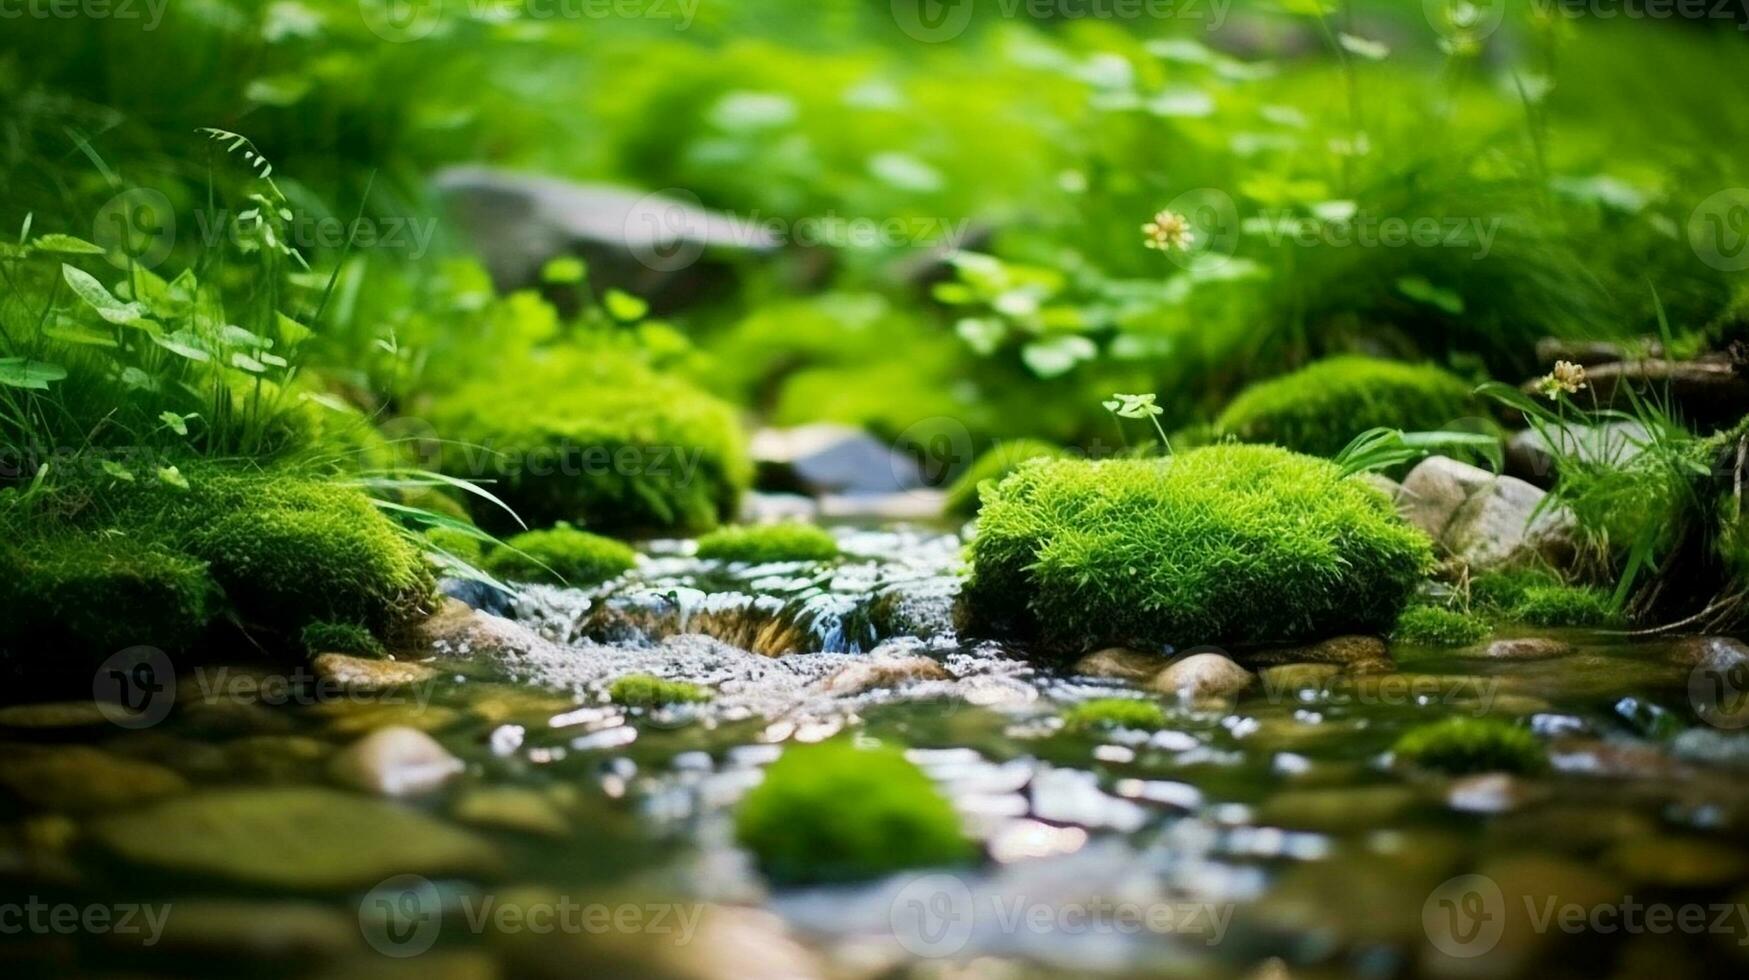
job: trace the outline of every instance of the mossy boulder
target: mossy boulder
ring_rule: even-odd
[[[1456,647],[1477,643],[1491,635],[1493,627],[1484,616],[1436,605],[1416,605],[1405,609],[1400,615],[1392,632],[1392,638],[1400,642],[1432,646]]]
[[[682,379],[656,372],[630,351],[593,347],[550,351],[510,360],[438,400],[430,409],[431,421],[446,439],[441,468],[457,478],[494,480],[491,490],[531,526],[570,521],[605,533],[691,533],[710,530],[732,513],[752,474],[737,410]],[[507,516],[495,507],[475,506],[475,518],[489,529],[504,530]]]
[[[221,607],[221,594],[204,561],[131,536],[76,533],[23,534],[0,545],[0,562],[7,570],[0,578],[0,650],[32,644],[46,651],[77,650],[110,653],[139,644],[173,650],[195,642]]]
[[[485,558],[485,570],[507,581],[563,584],[579,587],[598,584],[631,569],[636,564],[636,553],[631,547],[619,541],[582,531],[564,522],[548,529],[531,531],[512,536]]]
[[[966,517],[975,514],[979,507],[979,489],[985,482],[998,481],[1026,461],[1037,458],[1059,458],[1068,455],[1065,449],[1041,440],[1021,438],[999,442],[974,460],[955,480],[948,488],[945,504],[945,513]]]
[[[809,745],[791,745],[765,772],[763,782],[746,795],[735,814],[736,839],[754,854],[763,870],[776,881],[793,884],[860,880],[907,868],[964,865],[977,853],[963,832],[957,813],[925,774],[895,747],[860,748],[848,741],[838,740]]]
[[[1395,744],[1393,752],[1399,762],[1456,775],[1492,772],[1527,774],[1540,772],[1547,767],[1547,758],[1539,741],[1531,732],[1510,722],[1495,718],[1458,716],[1414,728],[1404,733]]]
[[[1621,618],[1609,593],[1594,587],[1567,585],[1537,585],[1525,589],[1514,603],[1504,611],[1504,615],[1513,621],[1529,625],[1556,627],[1600,627],[1618,624]]]
[[[1359,479],[1344,478],[1333,464],[1274,447],[1230,444],[1208,447],[1163,459],[1033,460],[987,491],[971,549],[972,573],[962,593],[970,632],[1030,638],[1046,649],[1072,653],[1118,643],[1140,647],[1298,643],[1346,633],[1382,633],[1392,625],[1413,589],[1433,564],[1427,537],[1402,522],[1385,496]]]
[[[1414,431],[1448,428],[1454,420],[1477,414],[1470,384],[1438,367],[1347,354],[1318,361],[1292,373],[1255,384],[1242,391],[1215,420],[1216,432],[1247,442],[1274,444],[1301,452],[1328,457],[1339,453],[1355,436],[1371,428],[1386,427]]]
[[[830,533],[816,526],[796,523],[740,526],[723,528],[702,537],[697,541],[697,556],[703,559],[754,563],[788,561],[827,561],[839,555],[838,545]]]

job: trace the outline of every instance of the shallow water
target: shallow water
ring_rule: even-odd
[[[0,874],[22,927],[0,937],[0,956],[24,973],[223,974],[264,955],[281,974],[801,976],[1138,974],[1403,976],[1594,975],[1612,969],[1679,974],[1741,969],[1749,949],[1748,735],[1703,723],[1692,639],[1639,643],[1597,634],[1559,634],[1571,648],[1541,659],[1507,661],[1397,647],[1397,674],[1328,678],[1328,671],[1273,670],[1235,702],[1172,706],[1166,731],[1065,733],[1057,712],[1077,700],[1135,689],[954,635],[949,612],[961,541],[944,531],[838,529],[846,558],[833,565],[718,566],[691,559],[686,542],[654,542],[633,574],[595,590],[529,589],[515,616],[549,642],[509,658],[446,651],[435,678],[373,694],[274,686],[246,667],[182,677],[168,719],[128,732],[87,711],[1,713],[0,784],[6,791]],[[731,839],[730,810],[785,744],[846,733],[903,744],[955,804],[988,856],[977,869],[900,875],[858,886],[772,890]],[[1549,744],[1553,770],[1543,777],[1440,778],[1395,767],[1387,750],[1405,728],[1454,714],[1521,717]],[[375,810],[330,777],[332,755],[365,733],[391,723],[429,731],[466,769],[439,789]],[[705,705],[649,712],[607,704],[606,684],[635,671],[710,684],[717,696]],[[868,687],[846,671],[914,655],[937,661],[949,676]],[[54,908],[105,909],[111,923],[55,927]]]

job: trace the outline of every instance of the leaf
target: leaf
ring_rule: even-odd
[[[142,304],[132,302],[124,303],[113,295],[93,276],[71,265],[62,264],[63,277],[76,295],[105,320],[111,323],[126,325],[144,317],[148,312]]]
[[[100,461],[100,468],[107,475],[115,479],[130,483],[136,481],[133,473],[115,461],[106,459]]]
[[[1462,296],[1454,291],[1436,286],[1423,277],[1417,276],[1407,276],[1397,280],[1396,285],[1399,291],[1408,298],[1433,306],[1453,316],[1460,315],[1464,312],[1465,306]]]
[[[992,318],[961,318],[955,325],[955,332],[961,338],[979,355],[988,356],[996,350],[1007,335],[1007,327],[999,320]]]
[[[187,359],[198,362],[209,362],[212,358],[207,351],[190,342],[197,339],[183,330],[168,337],[157,335],[151,337],[152,341],[159,346]]]
[[[186,419],[181,415],[168,411],[160,412],[159,419],[166,427],[180,436],[185,437],[189,434]]]
[[[1190,88],[1176,88],[1160,92],[1148,100],[1143,107],[1152,115],[1169,118],[1202,118],[1213,114],[1216,108],[1214,98],[1202,90]]]
[[[649,307],[645,300],[617,289],[610,288],[604,294],[603,303],[610,316],[622,322],[635,322],[647,314]]]
[[[573,256],[562,256],[551,259],[543,266],[541,277],[543,282],[555,285],[571,285],[583,282],[587,275],[587,264],[580,258]]]
[[[306,326],[282,313],[275,313],[275,319],[280,339],[288,348],[297,346],[313,336],[314,332]]]
[[[1338,33],[1338,42],[1343,49],[1362,58],[1373,61],[1383,61],[1389,54],[1390,49],[1386,44],[1347,33]]]
[[[68,375],[65,368],[45,361],[14,357],[0,359],[0,385],[29,389],[46,390],[51,382],[63,380]]]
[[[1098,349],[1090,339],[1079,335],[1067,335],[1027,344],[1022,350],[1021,355],[1023,361],[1036,376],[1047,379],[1059,376],[1073,369],[1079,362],[1095,358]]]
[[[156,472],[158,479],[164,484],[184,490],[188,490],[190,486],[187,479],[175,465],[158,468]]]
[[[231,366],[252,374],[258,374],[265,373],[266,367],[262,362],[251,356],[239,351],[231,353],[230,362]]]
[[[36,251],[77,255],[104,255],[106,250],[96,244],[66,234],[45,234],[35,239],[31,244]]]
[[[47,338],[78,346],[92,346],[114,348],[119,346],[114,337],[107,333],[76,322],[64,321],[43,328],[42,335]]]

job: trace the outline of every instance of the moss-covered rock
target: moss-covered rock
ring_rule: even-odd
[[[1065,450],[1053,444],[1035,439],[1016,439],[999,442],[977,458],[948,488],[945,504],[946,513],[969,517],[979,509],[979,487],[987,481],[998,481],[1026,461],[1037,458],[1058,458],[1068,455]]]
[[[0,575],[0,650],[40,647],[40,652],[63,654],[70,650],[108,654],[137,644],[175,650],[195,641],[221,607],[220,594],[203,561],[133,536],[74,533],[22,534],[0,545],[0,563],[7,571]]]
[[[1617,624],[1620,618],[1608,593],[1593,587],[1562,585],[1539,585],[1526,588],[1512,605],[1505,610],[1505,616],[1514,621],[1529,625],[1556,627],[1600,627]]]
[[[1433,563],[1427,537],[1402,522],[1384,495],[1357,479],[1344,479],[1331,463],[1268,446],[1220,445],[1165,458],[1098,461],[1033,460],[987,491],[970,551],[973,571],[962,595],[971,632],[1032,637],[1047,649],[1078,651],[1116,643],[1148,648],[1164,645],[1296,643],[1344,633],[1382,633],[1392,625],[1410,593]]]
[[[1216,419],[1215,430],[1246,442],[1271,443],[1313,455],[1334,456],[1359,433],[1378,426],[1414,431],[1444,428],[1457,419],[1476,414],[1470,384],[1438,367],[1349,355],[1317,361],[1293,373],[1254,384],[1240,393]]]
[[[324,621],[312,623],[304,627],[300,634],[300,640],[306,653],[312,656],[327,653],[349,654],[370,658],[384,658],[388,654],[380,640],[365,627],[350,623]]]
[[[1392,639],[1401,642],[1431,646],[1464,646],[1479,642],[1492,634],[1492,627],[1486,618],[1475,614],[1435,605],[1416,605],[1405,609],[1400,615],[1392,632]]]
[[[839,551],[836,541],[830,533],[816,526],[796,523],[752,525],[723,528],[702,537],[697,541],[697,554],[702,559],[756,563],[787,561],[825,561],[837,557]]]
[[[438,400],[430,410],[432,422],[447,440],[441,467],[458,478],[494,478],[493,491],[531,525],[549,525],[565,519],[606,532],[693,532],[709,530],[733,512],[752,471],[736,409],[683,380],[653,371],[635,354],[615,348],[589,347],[548,352],[511,360]],[[477,521],[502,531],[506,516],[495,507],[475,507]]]
[[[1536,773],[1547,767],[1547,760],[1541,745],[1531,732],[1510,722],[1494,718],[1451,717],[1441,721],[1416,727],[1404,733],[1395,744],[1393,752],[1398,760],[1411,765],[1456,775],[1485,772]]]
[[[1143,730],[1156,730],[1165,727],[1166,719],[1163,708],[1156,701],[1127,698],[1100,698],[1077,703],[1062,714],[1065,728],[1071,731],[1095,731],[1111,728],[1125,728]]]
[[[754,853],[764,871],[777,881],[788,883],[827,882],[863,879],[906,868],[958,865],[972,861],[976,851],[963,833],[958,816],[927,776],[894,747],[860,748],[847,741],[837,740],[810,745],[792,745],[766,771],[764,781],[747,795],[735,813],[737,841]]]
[[[580,530],[562,522],[549,529],[525,532],[511,537],[485,557],[485,570],[508,581],[565,584],[578,587],[599,584],[628,570],[636,564],[636,552],[624,543]]]
[[[709,691],[700,686],[686,682],[668,680],[645,674],[633,674],[618,678],[609,686],[609,697],[614,703],[632,707],[657,707],[683,703],[693,703],[707,701],[710,697]]]

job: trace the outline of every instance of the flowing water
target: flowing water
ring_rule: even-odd
[[[1397,673],[1348,675],[1326,666],[1277,666],[1235,701],[1169,705],[1166,730],[1065,732],[1060,711],[1085,697],[1133,694],[1136,686],[956,636],[950,614],[962,542],[946,530],[837,528],[845,558],[829,565],[722,566],[693,559],[685,542],[652,542],[635,572],[595,590],[530,588],[512,617],[541,638],[504,653],[483,642],[443,644],[431,677],[369,691],[234,667],[180,677],[169,717],[136,731],[119,728],[87,704],[2,709],[0,961],[10,974],[218,974],[490,976],[1029,976],[1033,975],[1410,976],[1713,974],[1749,963],[1749,736],[1701,719],[1743,677],[1695,668],[1712,648],[1696,637],[1637,644],[1602,635],[1545,633],[1534,658],[1394,647]],[[849,887],[772,888],[733,841],[731,810],[785,746],[845,734],[903,745],[958,809],[987,856],[976,868],[905,874]],[[1553,767],[1542,777],[1440,777],[1395,766],[1388,749],[1405,728],[1450,715],[1521,718],[1548,746]],[[337,785],[335,757],[364,734],[390,724],[427,731],[466,767],[439,788],[388,804]],[[635,671],[709,685],[716,695],[706,704],[643,711],[609,704],[608,682]]]

